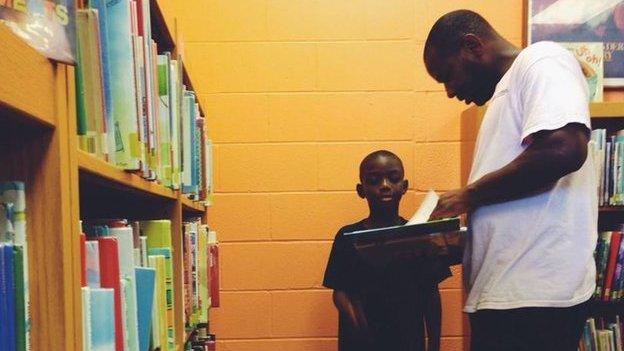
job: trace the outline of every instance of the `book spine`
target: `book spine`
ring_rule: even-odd
[[[612,232],[611,238],[609,246],[609,250],[607,268],[605,275],[604,293],[602,297],[603,301],[608,301],[611,296],[611,290],[617,258],[619,249],[620,248],[621,232]]]

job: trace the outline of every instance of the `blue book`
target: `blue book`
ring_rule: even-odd
[[[6,279],[4,265],[4,248],[5,244],[0,243],[0,320],[8,320],[7,308],[8,302],[8,297]],[[8,340],[8,323],[0,323],[0,340]],[[5,342],[0,342],[0,351],[8,351],[8,346]]]
[[[95,351],[100,350],[115,350],[115,324],[113,307],[114,305],[114,289],[89,288],[89,295],[88,304],[90,312],[89,321],[91,334],[90,339],[91,350]]]
[[[114,147],[109,147],[111,154],[114,150],[116,166],[129,170],[139,170],[141,163],[141,150],[142,146],[139,140],[138,118],[136,85],[134,67],[134,47],[131,30],[131,9],[129,0],[121,0],[119,1],[107,1],[106,7],[107,13],[107,30],[108,40],[107,44],[113,119]]]
[[[15,315],[16,317],[15,303],[16,299],[14,285],[13,245],[6,243],[1,247],[3,265],[2,265],[4,280],[4,291],[0,292],[5,296],[6,304],[5,310],[6,318],[4,323],[6,326],[6,338],[2,339],[6,346],[7,351],[16,351],[16,334]]]
[[[97,9],[99,21],[98,21],[100,37],[100,57],[102,69],[102,77],[105,103],[104,106],[107,136],[107,144],[110,147],[115,146],[114,131],[112,96],[109,57],[108,40],[108,20],[106,4],[106,0],[89,0],[89,4],[90,8]],[[114,158],[115,153],[113,149],[109,149],[109,163],[115,163]]]
[[[139,345],[140,351],[148,351],[149,349],[153,302],[154,302],[155,282],[155,269],[146,267],[135,267],[136,281],[137,307],[139,336]]]

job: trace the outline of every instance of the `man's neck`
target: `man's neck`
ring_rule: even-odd
[[[504,39],[501,38],[493,44],[495,48],[494,50],[497,54],[494,61],[496,71],[498,74],[498,82],[504,75],[509,69],[521,51],[522,50]]]

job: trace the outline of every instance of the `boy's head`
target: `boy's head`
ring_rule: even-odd
[[[360,182],[356,188],[358,195],[362,198],[367,199],[371,211],[393,208],[397,209],[402,196],[404,195],[408,187],[408,181],[404,179],[404,170],[402,162],[396,154],[386,150],[378,150],[367,155],[361,162],[359,172]]]

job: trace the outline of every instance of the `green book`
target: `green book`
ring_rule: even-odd
[[[25,322],[26,320],[25,293],[24,284],[24,280],[18,278],[24,275],[23,259],[24,259],[23,247],[19,246],[13,246],[14,264],[14,274],[15,294],[16,302],[15,300],[16,324],[16,351],[23,351],[27,350],[26,345],[26,335],[27,331]]]
[[[149,221],[141,221],[140,224],[141,231],[141,235],[147,236],[147,245],[148,249],[155,248],[172,248],[171,235],[171,220],[151,220]]]

